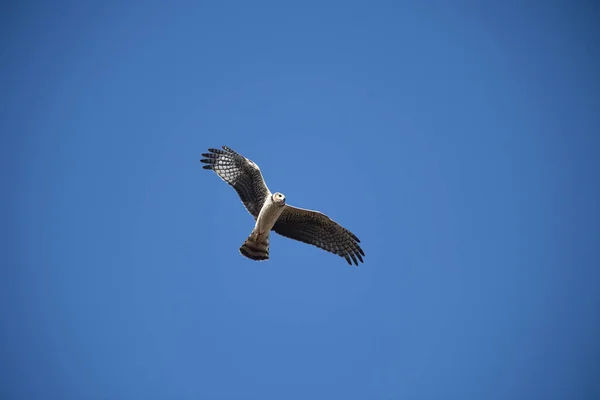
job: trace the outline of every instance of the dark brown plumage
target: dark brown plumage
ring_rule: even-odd
[[[351,232],[324,214],[316,211],[308,210],[286,205],[284,210],[275,224],[272,230],[277,233],[283,236],[309,244],[316,246],[322,249],[345,258],[348,263],[352,265],[351,259],[358,266],[358,261],[363,262],[363,257],[365,254],[359,244],[360,240]]]

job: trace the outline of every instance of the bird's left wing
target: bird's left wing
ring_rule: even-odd
[[[226,146],[222,146],[223,150],[211,148],[208,149],[210,153],[202,153],[203,158],[200,161],[206,164],[203,168],[215,171],[219,177],[233,187],[239,196],[246,209],[256,220],[263,205],[267,197],[271,195],[258,166],[252,161],[248,159]]]
[[[283,236],[309,244],[316,246],[322,249],[345,258],[348,263],[358,265],[357,259],[363,262],[363,257],[365,254],[359,244],[360,240],[351,232],[321,212],[294,207],[286,204],[282,213],[272,229],[275,232]]]

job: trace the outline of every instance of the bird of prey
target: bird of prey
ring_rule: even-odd
[[[269,239],[271,230],[285,237],[316,246],[324,250],[345,258],[348,264],[358,266],[358,261],[363,262],[364,252],[359,244],[360,240],[351,232],[321,212],[299,208],[286,204],[286,197],[280,192],[271,193],[264,180],[260,169],[257,164],[226,146],[221,149],[208,148],[209,153],[203,153],[201,161],[204,169],[212,170],[224,181],[234,188],[246,209],[255,218],[255,227],[239,249],[240,253],[247,258],[257,261],[264,261],[269,259]]]

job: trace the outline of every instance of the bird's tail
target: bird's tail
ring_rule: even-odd
[[[250,259],[257,261],[264,261],[269,259],[269,232],[265,235],[258,235],[254,230],[246,240],[239,250],[242,255]]]

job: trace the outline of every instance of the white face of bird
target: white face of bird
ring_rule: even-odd
[[[285,197],[282,193],[278,192],[277,192],[272,195],[272,199],[275,204],[284,205],[285,203]]]

